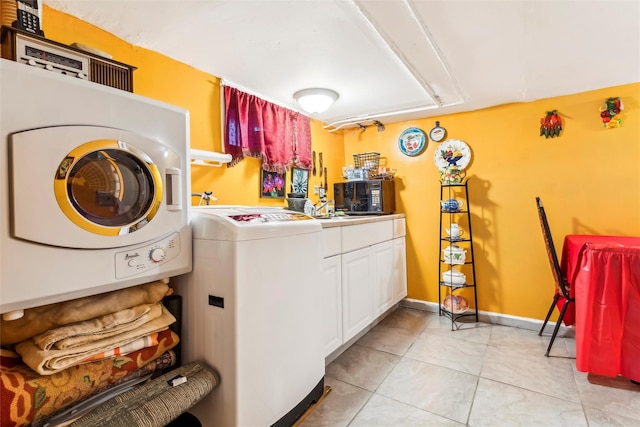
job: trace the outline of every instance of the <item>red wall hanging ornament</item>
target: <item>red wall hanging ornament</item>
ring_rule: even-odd
[[[545,138],[559,136],[562,129],[562,120],[558,114],[556,109],[551,111],[547,111],[545,117],[540,119],[541,126],[540,127],[540,136],[545,136]]]
[[[620,114],[624,107],[619,97],[613,97],[605,100],[599,109],[603,124],[606,129],[615,128],[621,126],[622,120]]]

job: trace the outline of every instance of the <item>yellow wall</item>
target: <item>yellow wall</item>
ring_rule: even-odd
[[[468,170],[480,310],[540,319],[546,313],[553,289],[552,279],[545,253],[534,203],[536,195],[543,199],[557,245],[561,247],[563,235],[573,233],[640,235],[640,83],[523,104],[514,104],[476,111],[387,125],[382,133],[371,126],[364,132],[348,130],[342,134],[328,133],[319,122],[312,122],[313,149],[323,153],[329,176],[330,199],[333,182],[339,181],[343,164],[352,162],[352,154],[379,150],[389,167],[397,169],[397,211],[406,213],[409,297],[429,301],[437,301],[439,199],[440,191],[438,175],[433,159],[436,143],[429,143],[424,154],[409,158],[399,151],[397,141],[399,133],[413,125],[428,132],[438,119],[447,130],[449,139],[460,139],[471,145],[473,160]],[[79,42],[110,53],[119,61],[139,67],[134,73],[134,89],[136,93],[186,108],[191,112],[191,147],[200,149],[221,151],[219,82],[218,78],[158,54],[129,44],[86,23],[44,6],[43,28],[48,38],[65,43]],[[259,198],[259,160],[246,159],[233,168],[193,167],[192,172],[192,191],[213,191],[220,204],[285,205],[284,201]],[[625,105],[623,127],[605,131],[600,121],[598,107],[609,96],[621,96]],[[550,109],[558,109],[565,120],[565,129],[559,138],[547,139],[538,136],[539,120]],[[310,176],[310,195],[314,200],[313,185],[320,182],[319,177]]]
[[[43,30],[48,39],[67,44],[78,42],[111,54],[115,60],[137,67],[133,74],[135,93],[184,108],[190,111],[191,148],[218,151],[222,151],[220,100],[220,79],[162,55],[130,44],[94,26],[44,5],[43,14]],[[192,167],[192,192],[212,191],[219,204],[232,204],[278,206],[287,206],[283,199],[260,199],[260,160],[249,157],[232,168],[196,166]],[[312,133],[313,149],[323,153],[329,176],[329,182],[335,182],[341,173],[343,150],[342,136],[329,133],[322,129],[322,123],[312,122]],[[310,190],[309,197],[315,201],[319,198]],[[287,192],[289,192],[290,174],[287,174]],[[194,197],[193,202],[197,203],[198,199]]]
[[[397,169],[397,204],[407,217],[407,238],[409,297],[422,300],[437,301],[439,202],[440,193],[439,176],[434,163],[434,153],[439,144],[431,142],[420,156],[413,157],[403,156],[398,147],[398,137],[404,129],[414,126],[429,132],[437,119],[448,132],[448,139],[461,139],[471,147],[473,157],[468,172],[479,305],[482,310],[532,318],[544,318],[553,292],[553,281],[544,248],[534,198],[539,195],[544,203],[558,252],[565,234],[584,234],[640,235],[640,84],[632,84],[562,97],[387,125],[385,132],[377,132],[374,125],[363,131],[345,131],[345,157],[350,160],[353,153],[379,151],[390,167]],[[622,128],[603,129],[598,109],[605,98],[620,95],[625,106]],[[539,136],[539,119],[550,109],[558,109],[564,120],[564,129],[560,137],[546,139]]]

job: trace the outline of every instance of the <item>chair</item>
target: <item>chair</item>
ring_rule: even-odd
[[[561,307],[560,314],[552,334],[550,342],[545,355],[548,357],[553,344],[569,305],[575,302],[574,298],[570,296],[570,284],[564,276],[559,263],[543,204],[540,198],[536,196],[536,202],[540,223],[549,261],[555,282],[556,286],[556,290],[554,297],[543,324],[538,335],[542,334],[554,309],[560,300],[564,300]]]

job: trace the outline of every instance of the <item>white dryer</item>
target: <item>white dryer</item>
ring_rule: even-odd
[[[191,270],[191,232],[189,222],[190,185],[189,160],[189,116],[186,110],[116,89],[3,59],[0,64],[0,313],[12,311],[104,292],[181,274]]]
[[[201,360],[220,372],[221,384],[191,410],[205,426],[291,426],[310,404],[322,396],[324,387],[324,359],[321,296],[322,229],[320,223],[303,214],[275,208],[202,206],[193,208],[194,263],[193,272],[180,278],[183,282],[177,288],[188,308],[183,313],[183,361]]]

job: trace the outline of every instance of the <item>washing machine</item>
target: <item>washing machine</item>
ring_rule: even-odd
[[[188,152],[189,148],[189,116],[186,110],[106,86],[0,58],[0,311],[5,319],[20,315],[22,309],[110,291],[181,274],[191,271],[191,229],[189,223],[190,180]]]
[[[322,252],[321,224],[306,215],[277,208],[201,206],[193,208],[192,215],[194,260],[192,273],[185,275],[177,290],[183,297],[187,308],[183,314],[183,359],[204,361],[220,373],[221,384],[191,410],[205,426],[290,426],[311,404],[322,396],[324,385],[324,362],[320,280]]]

